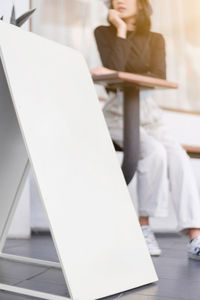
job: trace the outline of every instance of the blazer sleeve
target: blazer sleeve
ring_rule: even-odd
[[[109,31],[109,27],[101,26],[97,28],[96,28],[94,33],[97,44],[98,50],[99,51],[103,66],[107,68],[119,71],[125,71],[125,68],[127,61],[131,48],[130,42],[128,39],[124,39],[116,36],[115,33],[110,30]]]
[[[164,79],[166,79],[166,54],[165,41],[162,35],[160,34],[155,34],[154,39],[154,43],[153,41],[151,49],[151,54],[150,73],[151,73],[155,76]]]

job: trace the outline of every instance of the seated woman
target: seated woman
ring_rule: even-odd
[[[137,170],[138,180],[139,219],[145,239],[151,255],[161,255],[161,250],[149,225],[149,217],[166,217],[168,213],[168,191],[170,189],[176,211],[178,223],[178,230],[183,231],[189,235],[190,241],[188,244],[188,254],[190,258],[200,260],[200,199],[194,176],[191,169],[189,158],[180,145],[169,135],[165,126],[162,120],[162,113],[149,94],[142,96],[141,103],[140,156]],[[112,0],[107,2],[109,7],[108,20],[111,26],[101,26],[95,29],[95,35],[103,66],[110,69],[148,75],[166,79],[165,43],[162,35],[150,31],[151,27],[150,16],[152,12],[151,6],[148,0]],[[122,104],[115,93],[110,92],[109,99],[104,108],[104,113],[112,139],[120,145],[123,145],[123,113]]]

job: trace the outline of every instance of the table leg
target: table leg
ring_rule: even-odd
[[[139,103],[140,105],[139,98],[139,89],[132,87],[126,87],[124,90],[124,148],[123,146],[124,152],[124,157],[123,161],[122,168],[127,185],[129,184],[133,177],[137,168],[137,165],[139,157],[140,137],[139,133],[140,117],[139,112],[140,114]]]

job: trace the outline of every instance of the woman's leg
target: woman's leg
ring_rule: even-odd
[[[152,256],[158,256],[161,254],[161,250],[151,229],[149,225],[149,217],[166,217],[168,214],[168,190],[167,167],[167,156],[166,151],[162,144],[157,141],[146,133],[143,129],[141,129],[140,148],[140,159],[139,159],[137,172],[138,194],[139,219],[143,234],[149,251]]]
[[[168,169],[168,173],[171,192],[172,197],[174,204],[176,212],[178,224],[178,230],[188,233],[191,241],[188,244],[187,249],[188,253],[188,257],[196,260],[200,260],[200,196],[197,187],[196,181],[193,172],[191,168],[190,159],[186,153],[173,137],[169,134],[166,126],[162,121],[162,116],[160,113],[160,117],[152,119],[150,123],[145,125],[145,128],[149,135],[153,137],[165,147],[167,153]]]
[[[139,216],[139,222],[141,226],[149,226],[149,217],[148,216],[146,217]]]
[[[137,187],[139,202],[139,216],[144,217],[150,217],[148,216],[157,217],[166,217],[168,213],[168,191],[167,168],[167,159],[166,152],[162,144],[158,142],[153,138],[147,134],[145,130],[142,127],[140,130],[140,156],[138,164],[137,174],[138,178],[137,183]],[[108,101],[104,108],[104,113],[112,139],[118,144],[123,147],[123,113],[122,104],[118,99],[117,95],[111,93]],[[147,117],[145,114],[145,120]]]
[[[162,145],[162,144],[157,141],[146,133],[144,129],[141,129],[140,136],[141,136],[140,153],[140,158],[138,164],[137,174],[138,178],[137,183],[139,214],[141,222],[144,222],[140,225],[145,225],[145,221],[147,222],[149,221],[144,219],[144,217],[165,217],[168,215],[168,190],[167,167],[167,156],[166,151]]]
[[[169,171],[170,187],[173,201],[175,205],[178,223],[179,230],[184,230],[189,229],[188,233],[189,233],[191,239],[193,239],[200,234],[200,197],[197,186],[196,180],[193,173],[189,157],[181,147],[180,145],[175,145],[171,147],[168,145],[167,149],[168,157]]]
[[[191,239],[195,238],[196,236],[200,235],[200,197],[197,186],[196,180],[193,173],[191,166],[190,159],[186,153],[176,140],[169,134],[165,126],[158,124],[156,128],[156,126],[148,132],[150,134],[165,147],[167,153],[168,167],[168,171],[169,181],[172,198],[175,208],[177,217],[178,225],[178,231],[187,230],[189,234]]]

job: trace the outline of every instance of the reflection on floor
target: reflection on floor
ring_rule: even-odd
[[[163,252],[161,257],[153,259],[158,275],[160,279],[158,284],[154,284],[107,298],[107,299],[134,300],[171,300],[175,299],[196,300],[200,300],[200,263],[187,259],[186,246],[187,241],[186,237],[180,236],[177,234],[157,234],[158,239]],[[22,287],[34,289],[67,297],[68,293],[63,276],[61,271],[55,269],[28,265],[20,263],[10,262],[4,260],[0,260],[0,282],[14,285]],[[55,249],[52,243],[51,237],[48,235],[34,235],[31,240],[8,240],[4,252],[17,255],[20,255],[47,260],[58,261]],[[10,293],[0,292],[0,300],[29,300],[34,298],[26,297]]]

